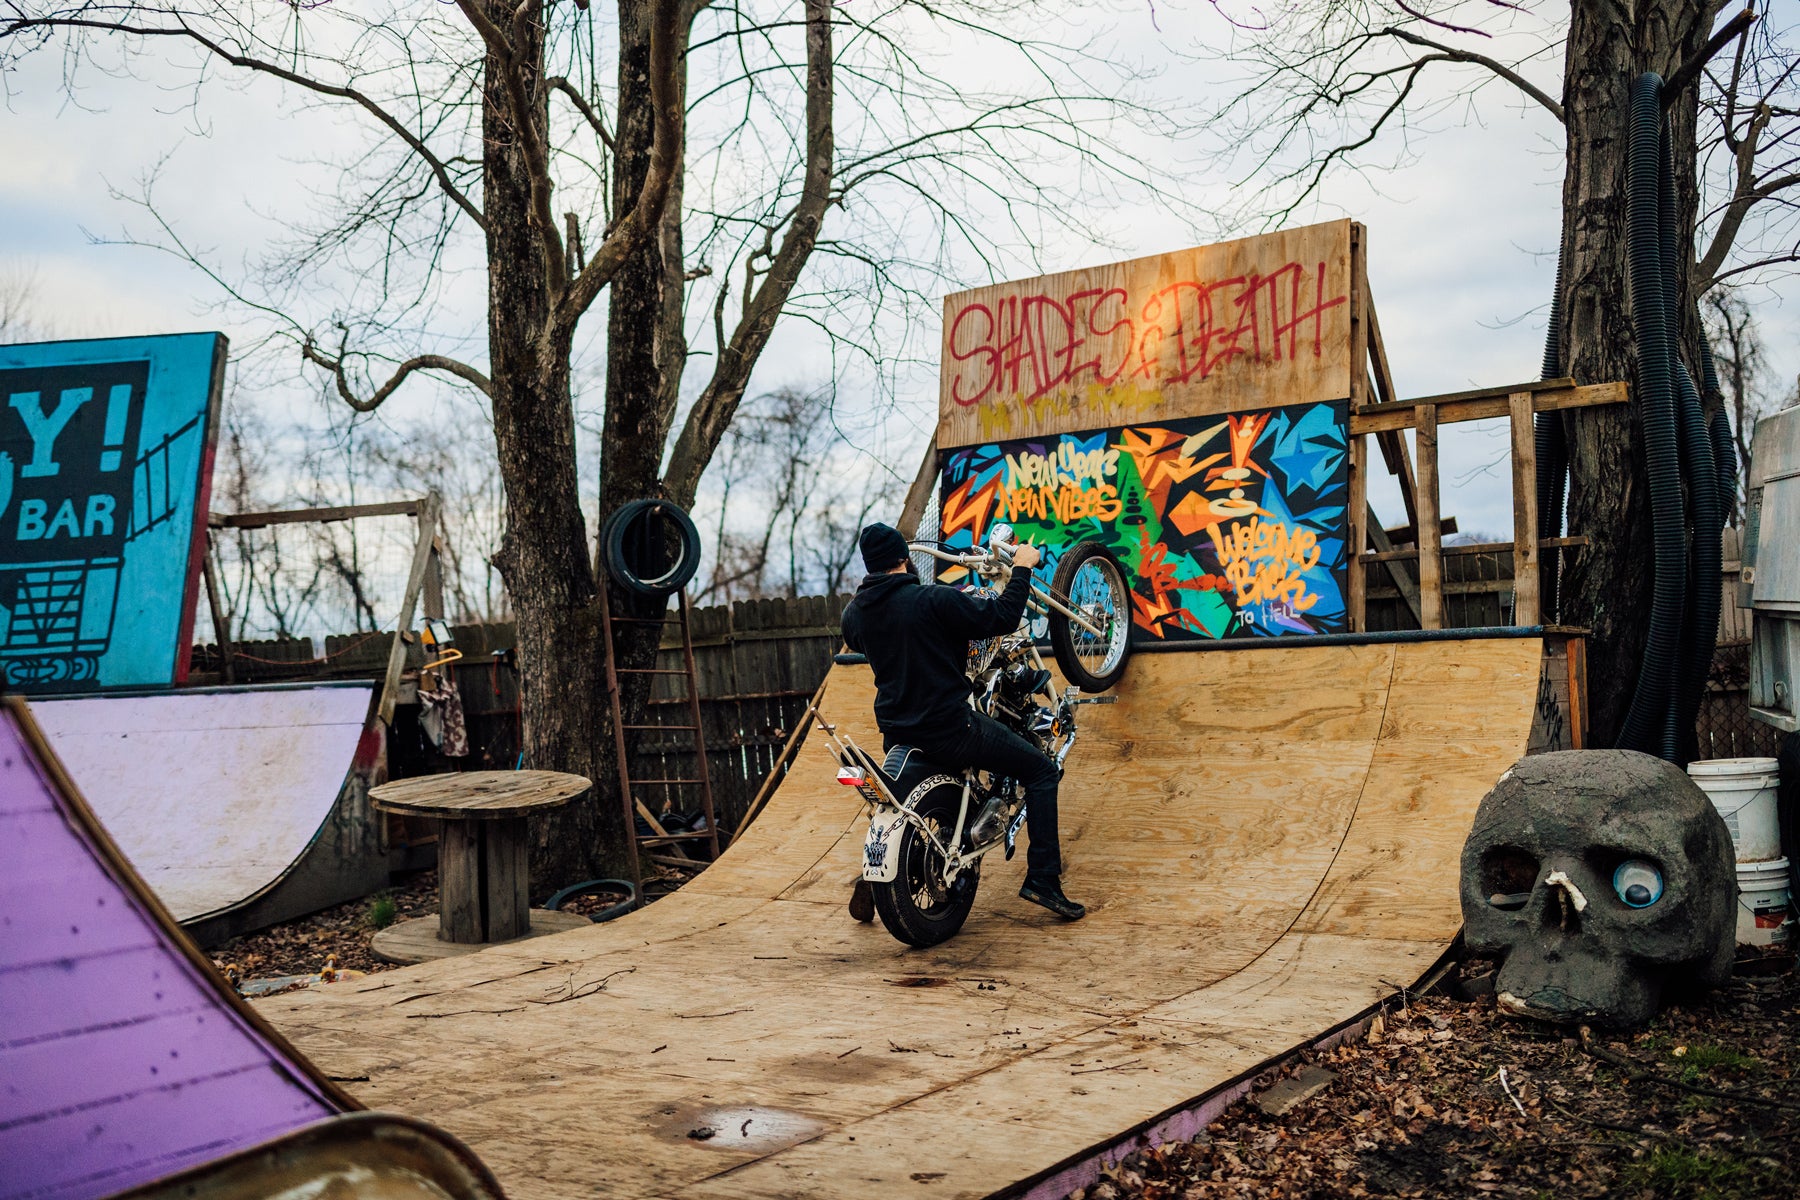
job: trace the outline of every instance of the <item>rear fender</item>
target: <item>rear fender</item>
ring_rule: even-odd
[[[917,827],[920,833],[931,840],[942,855],[948,848],[935,837],[913,809],[934,789],[947,785],[961,789],[963,782],[949,775],[935,775],[917,783],[900,806],[884,805],[878,807],[872,817],[865,840],[862,877],[872,883],[891,883],[899,876],[899,834],[902,826],[909,823]]]

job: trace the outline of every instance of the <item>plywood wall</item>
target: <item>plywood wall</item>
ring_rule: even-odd
[[[1261,407],[1344,400],[1351,391],[1351,221],[1339,221],[978,289],[946,297],[942,335],[939,449],[1160,420],[1236,412]]]

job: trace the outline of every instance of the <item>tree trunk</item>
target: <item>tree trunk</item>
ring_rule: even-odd
[[[494,428],[506,505],[506,537],[497,560],[516,614],[525,766],[594,776],[604,694],[599,667],[594,580],[580,506],[567,350],[549,338],[550,305],[539,242],[531,221],[529,170],[503,92],[502,65],[489,55],[483,83],[484,205],[488,220],[489,332]],[[534,822],[532,856],[533,895],[595,876],[618,864],[603,848],[618,844],[620,820],[616,803],[610,810],[592,795]],[[541,81],[542,29],[533,23],[516,55],[534,66],[528,73],[535,119],[548,123]],[[483,5],[502,28],[510,25],[512,4],[489,0]]]
[[[607,376],[598,496],[600,521],[631,500],[659,495],[662,452],[676,405],[686,350],[683,323],[685,288],[681,234],[682,171],[679,162],[658,232],[624,262],[609,286]],[[649,77],[652,7],[641,0],[619,0],[620,48],[613,182],[613,211],[624,212],[641,190],[651,168],[654,116]],[[624,723],[646,725],[652,676],[628,673],[655,665],[661,626],[627,622],[613,630]],[[600,734],[595,747],[596,794],[609,812],[623,812],[609,703],[598,714]],[[667,604],[644,599],[609,583],[608,602],[613,615],[643,619],[663,616]],[[614,877],[630,877],[628,833],[622,819],[604,848]],[[678,109],[685,105],[685,47],[690,21],[678,21],[676,92]],[[665,796],[658,788],[636,797],[656,812],[666,799],[684,803],[685,796]],[[604,672],[606,643],[601,639],[592,650],[597,672]],[[627,734],[628,752],[636,739]]]
[[[1627,199],[1629,93],[1634,80],[1647,69],[1667,75],[1706,40],[1717,0],[1644,0],[1635,14],[1609,0],[1575,0],[1567,48],[1563,102],[1567,121],[1567,168],[1563,197],[1564,324],[1561,333],[1564,370],[1582,384],[1636,378],[1628,284]],[[1587,547],[1573,555],[1563,581],[1563,620],[1590,629],[1588,645],[1589,721],[1593,746],[1613,745],[1631,702],[1648,629],[1651,602],[1653,546],[1640,416],[1636,403],[1570,411],[1562,417],[1569,444],[1568,532],[1589,539]],[[1677,221],[1686,232],[1681,263],[1691,262],[1697,195],[1695,180],[1695,104],[1691,90],[1671,112],[1670,132],[1677,187]],[[1694,345],[1690,329],[1683,328],[1683,347]]]

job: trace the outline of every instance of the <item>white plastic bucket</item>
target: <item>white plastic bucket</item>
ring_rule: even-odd
[[[1763,757],[1693,761],[1687,768],[1690,777],[1704,791],[1724,819],[1732,837],[1738,863],[1763,862],[1778,858],[1781,854],[1780,835],[1777,811],[1778,764],[1776,759]]]
[[[1789,861],[1783,857],[1774,860],[1740,864],[1737,871],[1739,890],[1736,939],[1739,945],[1785,947],[1790,943],[1794,922],[1790,899]]]

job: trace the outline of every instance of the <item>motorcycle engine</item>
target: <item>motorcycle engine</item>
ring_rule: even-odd
[[[1002,670],[996,697],[997,704],[1015,730],[1028,737],[1042,738],[1048,734],[1053,719],[1050,711],[1037,703],[1035,696],[1048,693],[1051,681],[1049,672],[1025,662],[1013,662]]]

